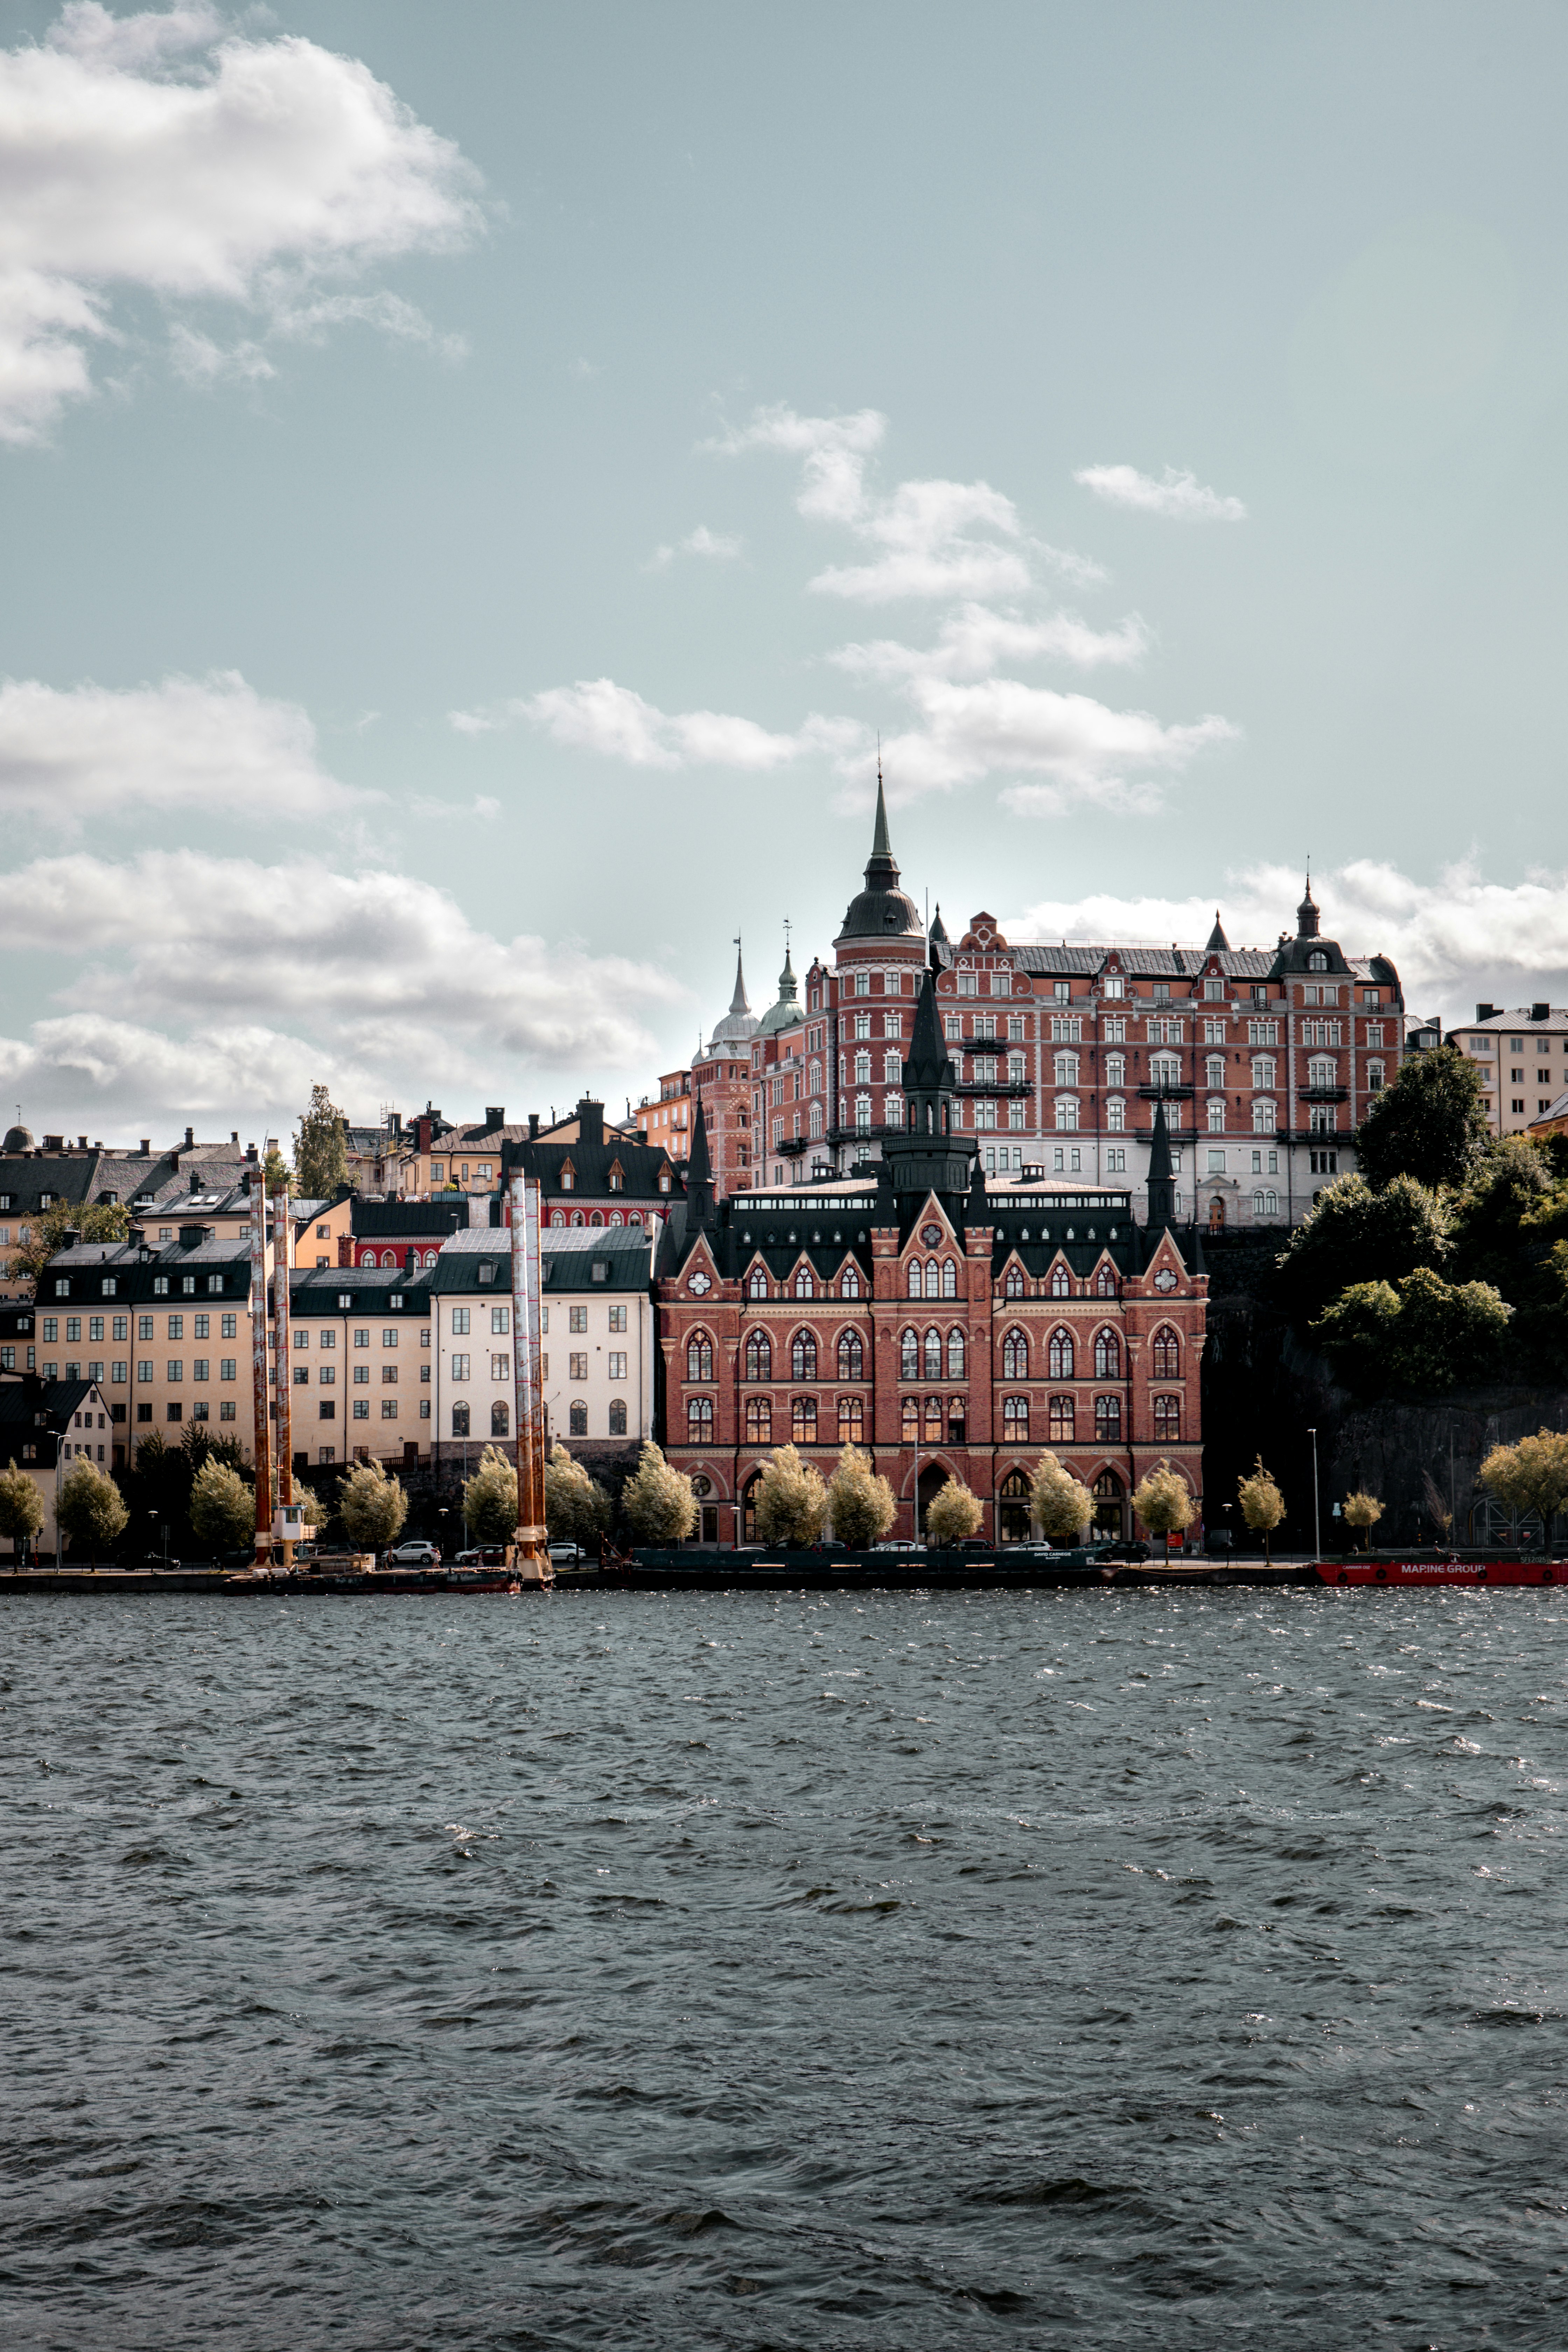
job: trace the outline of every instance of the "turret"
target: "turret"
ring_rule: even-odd
[[[942,1035],[932,971],[926,969],[914,1019],[910,1052],[902,1066],[905,1124],[902,1134],[889,1131],[882,1149],[891,1167],[894,1188],[900,1192],[930,1191],[952,1196],[967,1192],[977,1154],[977,1144],[955,1132],[956,1075]]]

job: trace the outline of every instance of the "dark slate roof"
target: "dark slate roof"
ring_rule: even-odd
[[[552,1295],[573,1290],[647,1289],[651,1280],[652,1235],[642,1228],[552,1230],[542,1234],[542,1287]],[[595,1266],[604,1266],[604,1274],[595,1275]]]
[[[837,940],[924,938],[924,927],[915,904],[900,887],[900,871],[891,853],[882,780],[879,772],[872,852],[865,869],[865,887],[850,901]]]
[[[465,1229],[470,1222],[469,1196],[454,1192],[427,1202],[354,1200],[351,1213],[351,1230],[355,1238],[425,1240],[432,1237],[444,1238],[453,1231]]]
[[[70,1286],[65,1296],[70,1307],[104,1297],[104,1280],[112,1278],[117,1287],[109,1295],[120,1301],[167,1297],[173,1301],[184,1295],[178,1286],[186,1272],[203,1278],[200,1293],[190,1295],[192,1306],[220,1297],[247,1300],[249,1294],[249,1244],[247,1235],[237,1235],[188,1245],[177,1242],[139,1250],[130,1244],[83,1244],[54,1255],[37,1284],[39,1307],[51,1307],[62,1297],[58,1285],[64,1278]],[[205,1277],[222,1273],[224,1286],[222,1293],[207,1290]],[[169,1286],[164,1293],[155,1289],[160,1279]]]
[[[330,1315],[339,1313],[388,1314],[424,1318],[428,1313],[431,1283],[427,1276],[411,1280],[401,1269],[366,1268],[298,1269],[291,1276],[289,1287],[290,1311],[294,1314]],[[338,1304],[345,1297],[353,1302],[346,1309]]]
[[[523,1141],[507,1146],[500,1163],[502,1186],[518,1171],[534,1178],[551,1199],[583,1196],[596,1200],[666,1201],[683,1189],[681,1175],[663,1148],[609,1135],[604,1143]],[[575,1178],[569,1194],[563,1193],[560,1174],[569,1160]],[[618,1162],[624,1181],[619,1193],[612,1192],[608,1181],[611,1170]],[[667,1169],[671,1174],[670,1192],[661,1192],[658,1178]]]
[[[70,1418],[98,1384],[85,1380],[46,1381],[34,1377],[0,1381],[0,1423],[11,1429],[39,1427],[57,1434],[69,1426]]]

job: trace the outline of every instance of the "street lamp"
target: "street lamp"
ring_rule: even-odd
[[[1317,1434],[1316,1425],[1310,1427],[1308,1433],[1312,1441],[1313,1516],[1314,1523],[1314,1558],[1321,1559],[1321,1555]]]

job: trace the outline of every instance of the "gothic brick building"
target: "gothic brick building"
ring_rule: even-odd
[[[987,1171],[976,1136],[960,1126],[963,1097],[942,1025],[938,978],[898,909],[882,943],[882,970],[907,981],[911,1036],[899,1072],[900,1126],[882,1125],[880,1159],[783,1192],[755,1190],[716,1199],[700,1100],[684,1200],[661,1241],[656,1279],[668,1458],[696,1480],[705,1541],[749,1540],[753,1485],[773,1447],[794,1442],[826,1474],[845,1441],[866,1447],[896,1492],[903,1536],[951,1474],[986,1501],[985,1533],[1003,1542],[1028,1536],[1028,1474],[1048,1445],[1095,1494],[1097,1522],[1109,1532],[1131,1533],[1129,1494],[1149,1468],[1166,1456],[1201,1495],[1199,1378],[1207,1286],[1197,1234],[1177,1232],[1163,1104],[1156,1104],[1146,1224],[1133,1221],[1130,1190],[1047,1175],[1037,1165]]]

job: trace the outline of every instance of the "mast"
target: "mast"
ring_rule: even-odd
[[[263,1172],[258,1168],[250,1189],[250,1289],[253,1353],[254,1460],[256,1478],[256,1565],[259,1567],[270,1561],[272,1506],[271,1496],[271,1449],[268,1370],[268,1307],[267,1273],[266,1186]]]
[[[279,1511],[293,1503],[291,1432],[291,1368],[289,1360],[289,1294],[292,1262],[292,1217],[286,1181],[284,1192],[276,1197],[274,1225],[275,1358],[277,1412],[278,1496]],[[286,1570],[293,1566],[293,1542],[291,1535],[283,1537],[283,1564]]]
[[[544,1467],[541,1349],[540,1185],[536,1179],[514,1173],[510,1187],[513,1359],[518,1510],[515,1538],[521,1572],[531,1581],[552,1581],[544,1506]]]

